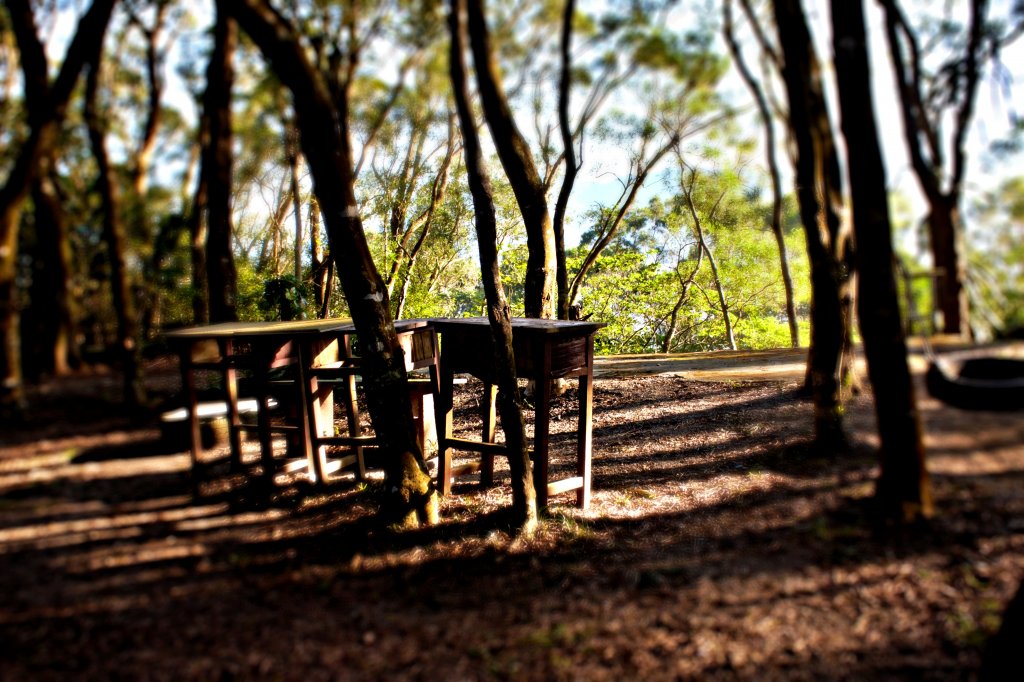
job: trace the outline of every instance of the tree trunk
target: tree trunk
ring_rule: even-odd
[[[382,509],[383,514],[409,526],[417,520],[430,523],[437,522],[437,496],[417,442],[405,370],[404,355],[395,333],[385,286],[373,262],[357,208],[347,117],[348,101],[335,102],[323,77],[313,69],[293,27],[264,0],[219,0],[219,8],[230,11],[292,92],[300,133],[300,139],[327,230],[330,250],[364,351],[364,381],[369,411],[384,459],[389,502]]]
[[[968,298],[965,287],[966,274],[959,209],[967,163],[966,139],[973,116],[977,91],[989,42],[999,40],[985,25],[989,0],[970,0],[971,15],[968,33],[960,51],[943,68],[951,74],[946,90],[928,93],[920,65],[922,54],[915,35],[896,0],[878,0],[885,12],[887,40],[900,100],[902,116],[911,164],[929,206],[928,225],[934,264],[939,276],[936,286],[936,305],[943,318],[942,329],[944,333],[970,337]],[[943,138],[943,130],[950,130],[949,140]]]
[[[483,0],[468,0],[468,25],[478,89],[486,121],[503,167],[516,197],[526,227],[528,251],[527,270],[524,286],[524,304],[527,317],[555,318],[557,314],[557,289],[556,282],[557,266],[555,236],[547,205],[544,186],[537,170],[527,142],[517,127],[502,86],[498,69],[493,57]]]
[[[725,294],[719,275],[716,261],[706,241],[702,224],[693,201],[692,190],[692,183],[686,191],[686,199],[694,224],[694,228],[698,241],[698,248],[702,250],[707,257],[712,271],[712,276],[717,292],[727,342],[731,350],[737,349],[729,308]]]
[[[874,111],[862,0],[832,0],[833,41],[842,125],[848,156],[858,272],[858,311],[875,403],[881,445],[879,478],[876,490],[876,499],[883,518],[899,522],[909,522],[932,514],[932,498],[913,383],[909,369],[895,276],[893,270],[894,259],[884,163],[879,146]]]
[[[688,278],[684,280],[678,270],[679,264],[676,267],[676,273],[681,285],[680,289],[680,293],[670,315],[668,330],[662,344],[662,353],[670,353],[678,321],[678,316],[683,304],[687,297],[690,289],[694,282],[697,274],[701,267],[704,253],[703,249],[697,248],[697,261]]]
[[[942,329],[944,333],[966,337],[970,337],[969,306],[966,285],[966,263],[962,255],[964,251],[961,243],[963,234],[957,197],[942,194],[929,199],[929,211],[927,221],[934,264],[937,275],[935,290],[936,309],[942,314]]]
[[[204,324],[210,321],[206,247],[208,236],[206,213],[208,201],[208,170],[204,167],[200,172],[189,218],[191,268],[193,291],[192,302],[193,324]],[[200,123],[200,136],[205,140],[208,135],[208,122],[204,114]],[[204,148],[208,142],[203,141]]]
[[[126,237],[120,214],[120,206],[117,179],[108,157],[105,144],[105,128],[97,108],[97,98],[99,66],[94,64],[88,71],[85,100],[85,115],[92,151],[98,167],[98,186],[103,212],[103,236],[107,246],[113,307],[117,321],[117,349],[122,365],[124,398],[126,405],[133,409],[140,409],[146,401],[141,372],[141,356],[131,284],[126,265]]]
[[[290,178],[290,188],[294,217],[295,232],[294,251],[295,256],[294,263],[294,278],[297,287],[302,281],[303,226],[301,212],[302,206],[299,182],[299,154],[296,148],[298,132],[294,127],[290,127],[286,134],[287,139],[285,141],[288,159]]]
[[[115,0],[95,0],[80,21],[66,53],[65,61],[52,87],[48,87],[48,105],[30,118],[30,135],[18,152],[0,193],[0,412],[19,412],[24,405],[24,389],[21,362],[20,335],[20,313],[16,278],[18,233],[22,211],[32,183],[36,177],[46,177],[50,170],[47,161],[55,147],[70,96],[84,64],[97,62]],[[7,9],[22,58],[45,58],[37,33],[30,3],[26,0],[7,0]]]
[[[466,0],[451,0],[449,18],[451,37],[450,67],[453,90],[460,121],[468,180],[474,203],[477,237],[494,357],[498,402],[512,477],[513,497],[513,512],[517,526],[525,533],[532,533],[537,524],[537,508],[519,389],[515,374],[515,364],[512,340],[511,313],[501,281],[497,245],[496,215],[490,183],[483,158],[469,101],[464,53],[466,25],[463,16]]]
[[[145,54],[148,91],[147,112],[142,135],[136,151],[132,173],[132,186],[135,196],[140,202],[140,209],[148,189],[149,172],[156,147],[157,135],[162,117],[162,98],[164,81],[161,72],[163,65],[163,57],[159,48],[159,42],[167,11],[170,6],[170,2],[154,2],[155,15],[153,26],[147,29],[136,17],[134,20],[146,39],[146,49]]]
[[[834,139],[821,82],[820,68],[800,0],[773,0],[774,14],[784,59],[782,74],[789,101],[789,125],[796,148],[795,179],[811,268],[812,297],[811,310],[811,345],[808,356],[808,366],[815,417],[816,444],[825,452],[833,452],[846,447],[842,416],[842,391],[843,355],[848,335],[844,306],[850,302],[846,247],[847,238],[840,219],[841,194],[839,168],[834,146]]]
[[[204,114],[209,120],[209,140],[203,155],[203,162],[207,183],[207,226],[206,259],[210,320],[214,322],[236,320],[237,278],[232,248],[231,198],[232,186],[232,161],[231,94],[234,76],[233,57],[237,41],[237,32],[234,21],[218,7],[214,36],[214,47],[207,70],[207,86],[204,98]]]
[[[329,311],[330,295],[330,281],[332,274],[329,262],[329,255],[325,254],[320,234],[320,210],[315,197],[310,197],[309,213],[311,276],[314,295],[314,301],[320,319],[326,318]]]
[[[564,235],[566,211],[568,203],[580,166],[577,160],[574,139],[569,118],[571,83],[571,44],[576,0],[567,0],[563,15],[561,39],[561,70],[560,74],[558,107],[559,127],[562,139],[565,170],[555,206],[553,224],[556,254],[556,279],[558,319],[569,319],[569,300],[568,279]]]
[[[643,158],[643,150],[636,164],[636,175],[631,183],[627,184],[620,199],[616,205],[614,217],[603,234],[590,249],[569,285],[567,301],[570,308],[577,301],[583,281],[591,268],[614,237],[651,171],[658,162],[678,144],[680,136],[677,132],[647,160]]]
[[[445,155],[431,185],[430,199],[427,207],[407,224],[396,247],[386,281],[389,296],[391,296],[403,263],[408,263],[400,300],[395,309],[395,320],[401,317],[401,307],[408,289],[409,279],[416,255],[423,245],[433,225],[433,220],[440,205],[444,202],[447,192],[450,167],[456,153],[455,135],[456,135],[454,118],[449,116],[448,136]],[[415,245],[410,249],[409,244],[417,229],[421,229]],[[402,223],[406,219],[402,210]]]
[[[734,37],[731,7],[731,0],[726,0],[723,4],[723,29],[729,49],[742,79],[754,97],[763,125],[765,136],[764,140],[766,159],[771,180],[773,201],[771,227],[779,253],[780,269],[784,287],[787,315],[792,347],[797,349],[800,345],[798,322],[794,298],[792,277],[790,271],[782,224],[783,198],[781,184],[781,176],[776,157],[776,145],[774,124],[771,109],[763,90],[744,60],[742,50]]]
[[[32,304],[30,328],[22,328],[22,347],[28,352],[25,361],[27,373],[59,376],[69,373],[72,362],[79,358],[74,339],[74,306],[69,289],[71,278],[71,246],[68,238],[65,213],[53,177],[37,178],[33,184],[31,192],[35,218],[36,246],[33,256],[33,275],[30,296]]]

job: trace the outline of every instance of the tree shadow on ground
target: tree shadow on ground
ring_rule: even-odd
[[[677,400],[676,412],[605,422],[595,416],[595,509],[585,513],[557,502],[535,539],[510,537],[504,488],[485,491],[463,483],[443,504],[444,524],[411,532],[395,532],[376,518],[378,484],[347,484],[320,491],[287,480],[267,505],[250,504],[245,480],[225,476],[195,501],[188,496],[187,457],[98,457],[72,465],[61,481],[17,488],[0,502],[0,590],[10,598],[0,610],[0,672],[5,677],[147,678],[421,679],[442,673],[458,679],[878,678],[962,678],[976,668],[986,621],[1008,581],[1019,581],[1023,471],[1008,466],[998,473],[934,475],[942,516],[929,526],[876,532],[871,523],[870,489],[875,461],[864,444],[848,458],[820,458],[806,447],[806,403],[736,386],[716,394],[721,407]],[[624,384],[616,384],[617,410],[638,411],[661,405],[651,394],[628,399]],[[161,470],[113,476],[115,467],[148,463]],[[758,413],[771,415],[764,428],[744,429],[742,418]],[[652,444],[628,456],[621,447],[642,437]],[[694,496],[671,498],[683,486]]]

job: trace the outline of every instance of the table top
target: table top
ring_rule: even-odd
[[[196,340],[226,338],[259,337],[316,335],[335,333],[355,333],[355,326],[350,318],[330,318],[311,320],[227,322],[189,327],[166,332],[165,336],[172,340]],[[425,318],[395,320],[396,331],[400,333],[427,326],[429,322]]]
[[[227,322],[189,327],[168,332],[164,335],[170,339],[178,339],[182,340],[235,337],[316,334],[338,331],[344,331],[346,327],[354,329],[351,319],[346,318],[309,320],[246,322]]]
[[[585,321],[572,321],[515,317],[511,319],[513,331],[524,331],[535,334],[544,335],[586,335],[592,333],[605,326],[604,323]],[[471,328],[485,327],[489,325],[489,319],[485,317],[472,317],[470,318],[432,318],[428,321],[438,332],[443,334],[447,331]]]

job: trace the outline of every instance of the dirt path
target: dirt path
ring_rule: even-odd
[[[985,645],[1024,574],[1024,422],[1017,413],[966,413],[921,397],[930,468],[939,514],[934,523],[900,533],[874,534],[869,519],[876,460],[872,403],[866,393],[851,400],[845,412],[854,449],[838,458],[810,449],[810,405],[797,395],[798,380],[743,381],[795,363],[792,350],[741,356],[607,359],[594,386],[594,504],[582,511],[558,496],[536,538],[511,538],[501,519],[511,497],[505,466],[498,461],[498,486],[484,490],[466,477],[443,502],[440,527],[397,534],[374,520],[379,475],[364,485],[346,481],[326,492],[311,491],[285,476],[271,506],[252,505],[243,480],[226,472],[195,500],[188,495],[188,456],[163,445],[154,426],[130,424],[116,408],[117,377],[76,377],[37,394],[36,420],[14,431],[0,429],[0,679],[5,680],[732,680],[962,680],[976,677]],[[572,390],[552,407],[552,467],[571,467],[576,404]],[[457,392],[456,429],[465,435],[478,431],[479,387],[469,383]],[[629,367],[653,376],[608,376]],[[725,381],[696,381],[693,372]]]
[[[600,356],[595,359],[595,377],[620,377],[653,375],[660,376],[674,376],[700,381],[798,381],[803,378],[806,364],[806,349],[774,349],[757,351],[748,350],[663,354]],[[968,354],[991,353],[1013,357],[1024,357],[1024,342],[1005,342],[977,347],[967,346],[950,338],[936,338],[931,341],[936,353]],[[926,369],[928,358],[920,339],[912,339],[910,361],[912,371],[919,373]],[[862,350],[858,350],[856,369],[861,376],[865,376],[866,370]]]

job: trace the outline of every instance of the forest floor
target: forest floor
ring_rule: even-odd
[[[764,365],[792,364],[792,350],[740,371],[725,355],[698,380],[693,366],[647,364],[644,375],[625,358],[602,360],[595,383],[593,504],[577,510],[570,495],[554,497],[541,530],[530,540],[509,536],[501,513],[511,501],[506,468],[498,462],[498,485],[484,491],[468,477],[443,501],[441,526],[402,534],[375,523],[377,478],[366,484],[342,481],[325,493],[308,490],[284,477],[270,506],[249,502],[244,484],[227,475],[205,486],[198,500],[188,494],[188,455],[166,444],[154,422],[132,423],[117,406],[117,376],[101,373],[73,377],[36,389],[29,421],[0,431],[0,680],[158,680],[369,680],[970,679],[977,674],[984,646],[1024,576],[1024,421],[1018,413],[960,412],[919,395],[938,517],[914,529],[873,529],[870,519],[877,439],[867,390],[847,404],[851,452],[831,457],[810,449],[811,406],[798,392],[800,367],[764,382]],[[553,406],[552,467],[571,469],[576,399],[572,388]],[[471,382],[457,391],[456,429],[468,434],[477,430],[478,386]],[[166,395],[177,390],[174,364],[165,360],[149,367],[153,390]]]

